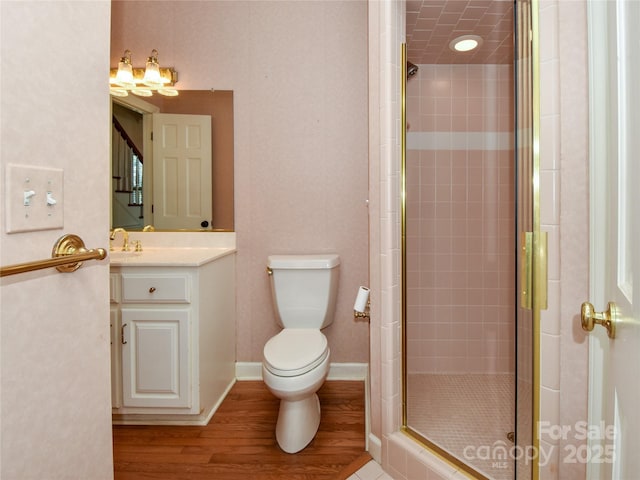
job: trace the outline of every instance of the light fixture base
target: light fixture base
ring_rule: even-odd
[[[163,86],[174,86],[178,81],[178,72],[172,67],[160,67],[160,75],[163,81]],[[144,77],[145,68],[133,68],[133,79],[136,84],[141,84]],[[114,84],[116,76],[118,69],[113,67],[110,71],[110,84]]]

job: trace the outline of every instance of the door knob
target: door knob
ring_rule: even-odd
[[[612,302],[608,302],[608,310],[601,312],[596,312],[592,304],[588,302],[583,302],[581,309],[581,324],[584,331],[591,332],[596,324],[599,324],[606,328],[608,337],[612,339],[615,338],[616,330],[616,324],[618,320],[618,315],[617,306]]]

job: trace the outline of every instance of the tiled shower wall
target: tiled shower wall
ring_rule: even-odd
[[[514,210],[513,95],[513,71],[511,65],[420,65],[418,72],[407,83],[407,295],[407,359],[409,373],[512,373],[514,366],[515,284]]]

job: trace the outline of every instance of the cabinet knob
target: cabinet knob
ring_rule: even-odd
[[[124,323],[121,328],[121,342],[123,345],[127,344],[127,341],[125,341],[124,336],[124,329],[127,325],[128,324]]]
[[[150,287],[149,289],[149,293],[154,293],[156,291],[156,287]]]

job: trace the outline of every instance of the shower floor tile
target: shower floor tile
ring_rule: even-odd
[[[506,437],[508,433],[514,431],[515,401],[514,376],[510,374],[409,374],[407,386],[407,424],[426,438],[471,466],[484,475],[495,480],[510,480],[514,478],[513,462],[506,459],[496,458],[495,448],[502,446],[508,451],[514,444]]]

